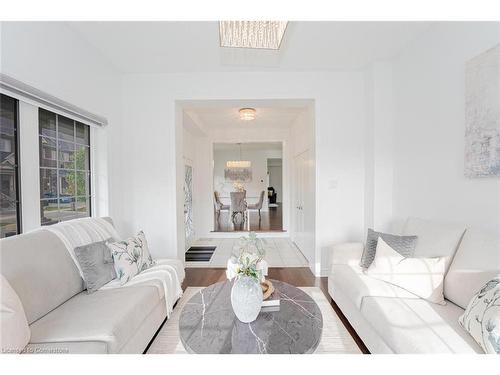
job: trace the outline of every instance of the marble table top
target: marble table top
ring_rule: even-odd
[[[232,308],[230,298],[232,282],[227,281],[214,284],[196,293],[185,305],[180,315],[179,324],[180,338],[186,350],[191,353],[269,353],[290,354],[313,353],[320,342],[323,324],[322,314],[318,306],[313,299],[302,290],[283,282],[272,280],[273,285],[280,295],[280,310],[273,312],[261,312],[256,320],[250,323],[242,323],[236,317]]]

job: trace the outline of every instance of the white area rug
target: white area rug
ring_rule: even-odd
[[[322,337],[319,345],[314,354],[360,354],[361,352],[355,342],[334,311],[320,288],[314,287],[301,287],[300,289],[310,295],[318,305],[323,315],[323,328]],[[147,354],[187,354],[180,340],[178,326],[180,313],[185,303],[197,292],[204,288],[196,287],[188,287],[175,308],[171,317],[162,328],[148,350]]]

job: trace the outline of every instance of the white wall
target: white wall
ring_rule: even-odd
[[[1,72],[84,109],[106,117],[109,123],[107,127],[95,131],[92,137],[92,145],[95,151],[93,155],[93,175],[95,196],[93,209],[96,217],[111,214],[117,221],[117,225],[123,222],[120,210],[122,199],[119,187],[123,177],[120,160],[121,146],[120,132],[116,130],[120,124],[120,105],[121,97],[120,76],[107,61],[72,30],[62,23],[38,22],[1,22]],[[38,151],[38,124],[36,111],[28,111],[29,118],[20,118],[21,132],[21,146],[27,146],[20,152],[26,158]],[[23,194],[24,230],[32,230],[40,224],[39,202],[31,196],[28,200]],[[30,158],[31,163],[22,173],[22,184],[27,187],[26,193],[36,193],[39,185],[39,174],[37,165],[32,165],[38,158]],[[117,184],[112,195],[107,194],[111,183]],[[108,178],[109,169],[113,171],[114,177],[112,182]],[[113,149],[113,153],[108,153],[109,148]]]
[[[395,129],[394,212],[396,217],[417,216],[425,218],[457,222],[498,232],[500,225],[500,178],[470,179],[464,177],[465,89],[465,62],[500,42],[500,23],[444,23],[435,26],[403,51],[394,63],[395,110]]]
[[[256,203],[260,197],[260,193],[264,190],[265,194],[263,207],[263,211],[268,211],[267,190],[268,185],[267,166],[267,159],[272,158],[281,158],[283,151],[264,147],[257,149],[245,149],[245,144],[242,144],[242,160],[247,160],[251,162],[252,176],[252,181],[241,183],[247,192],[247,199],[249,204]],[[225,181],[224,172],[227,160],[239,160],[240,154],[238,145],[234,144],[234,149],[230,150],[226,149],[214,149],[214,168],[213,181],[214,189],[218,191],[224,204],[230,204],[230,192],[234,190],[233,183]]]
[[[334,242],[349,240],[361,240],[363,231],[364,183],[364,167],[363,144],[364,116],[360,103],[364,97],[364,86],[363,73],[247,73],[128,75],[124,77],[123,96],[123,113],[124,125],[122,129],[123,142],[132,148],[147,144],[140,153],[117,151],[135,180],[119,188],[127,199],[124,203],[123,215],[134,226],[141,226],[151,234],[151,243],[157,256],[181,256],[184,248],[182,234],[177,232],[176,223],[179,215],[175,212],[182,202],[181,176],[176,176],[173,165],[181,165],[176,156],[176,145],[182,145],[182,131],[176,131],[176,122],[182,130],[182,111],[176,101],[218,99],[313,99],[315,103],[317,173],[316,178],[316,190],[322,201],[316,212],[317,231],[316,246],[318,253]],[[338,180],[338,188],[332,195],[328,187],[328,180]],[[137,124],[147,124],[148,132],[137,132]],[[320,261],[314,266],[319,274]]]
[[[365,234],[368,228],[374,228],[381,231],[391,231],[391,225],[393,221],[393,197],[394,175],[394,104],[393,65],[390,61],[372,63],[365,71],[366,97],[365,162]]]

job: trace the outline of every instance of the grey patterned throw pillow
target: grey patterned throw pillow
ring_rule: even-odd
[[[78,261],[82,270],[84,282],[88,293],[92,293],[96,291],[101,287],[117,277],[114,267],[113,259],[110,251],[106,244],[107,241],[102,241],[78,247],[74,249]]]
[[[113,257],[115,270],[121,285],[126,283],[139,273],[155,265],[155,261],[152,259],[145,236],[143,231],[140,231],[136,237],[131,237],[125,240],[120,241],[107,244]]]
[[[364,268],[368,268],[374,260],[379,236],[389,245],[389,246],[400,254],[405,257],[413,257],[418,237],[416,236],[401,236],[385,233],[377,232],[372,229],[368,229],[367,239],[361,259],[360,266]]]
[[[459,323],[474,339],[487,354],[500,354],[500,274],[488,282],[474,296],[469,303],[463,315],[459,317]]]

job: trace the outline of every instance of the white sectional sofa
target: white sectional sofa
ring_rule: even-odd
[[[444,294],[447,302],[444,306],[430,303],[398,287],[362,274],[363,270],[359,265],[363,248],[362,243],[351,243],[333,246],[331,256],[331,269],[328,279],[328,292],[352,325],[371,353],[482,353],[481,348],[459,324],[458,319],[475,293],[489,280],[500,273],[500,233],[485,233],[459,226],[439,223],[409,217],[400,234],[419,236],[415,252],[415,257],[442,256],[449,256],[448,270],[444,282]]]
[[[31,339],[24,352],[31,353],[142,353],[167,317],[167,305],[165,301],[165,288],[150,282],[112,289],[102,289],[90,294],[84,291],[84,283],[76,266],[65,246],[58,236],[47,230],[43,229],[1,240],[0,258],[1,272],[18,295],[23,305],[31,333]],[[166,262],[176,268],[178,276],[184,277],[183,263],[176,260],[161,260],[161,265]],[[105,219],[112,223],[111,219]]]

